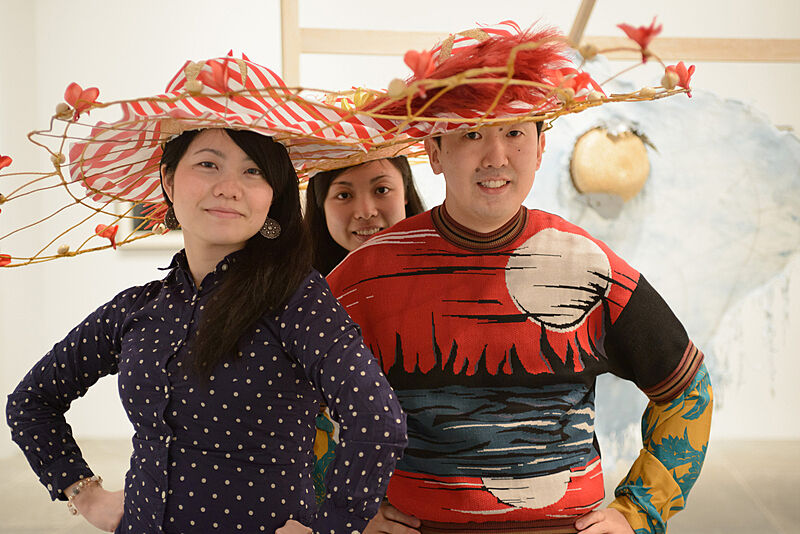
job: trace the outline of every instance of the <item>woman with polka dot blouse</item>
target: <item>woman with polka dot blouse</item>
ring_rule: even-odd
[[[297,176],[284,146],[252,130],[188,129],[164,145],[160,165],[165,200],[170,207],[166,223],[181,226],[185,248],[174,257],[165,278],[125,290],[91,314],[38,362],[9,397],[6,413],[13,436],[53,499],[66,500],[95,527],[120,533],[304,532],[359,533],[378,509],[394,466],[406,443],[404,415],[375,358],[363,344],[360,331],[332,295],[324,278],[312,268],[309,238],[301,220]],[[106,492],[82,457],[64,416],[71,403],[104,375],[117,374],[120,397],[134,429],[133,452],[123,491]],[[322,400],[342,427],[336,455],[327,475],[327,499],[316,508],[313,485],[315,418]]]

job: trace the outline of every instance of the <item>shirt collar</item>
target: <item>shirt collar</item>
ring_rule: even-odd
[[[174,255],[169,265],[165,267],[160,267],[159,270],[168,270],[175,273],[182,272],[189,280],[193,279],[190,271],[186,254],[184,248]],[[243,253],[243,248],[229,254],[217,263],[214,270],[205,277],[220,277],[222,273],[227,272],[230,266],[240,259]],[[203,286],[208,285],[204,283]]]
[[[502,226],[493,232],[485,233],[478,232],[464,226],[455,221],[446,210],[444,204],[431,209],[431,214],[435,228],[446,240],[459,247],[475,251],[492,251],[504,248],[522,234],[527,222],[527,210],[523,205],[514,216]]]

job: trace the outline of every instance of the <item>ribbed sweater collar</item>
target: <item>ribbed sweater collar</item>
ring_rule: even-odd
[[[504,247],[513,241],[521,234],[525,227],[527,219],[527,210],[524,206],[507,222],[495,231],[487,233],[477,232],[457,223],[447,212],[443,204],[432,209],[431,213],[434,225],[437,230],[446,240],[459,247],[477,251],[487,251],[496,250]]]

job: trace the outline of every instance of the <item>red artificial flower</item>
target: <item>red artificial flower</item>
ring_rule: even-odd
[[[411,68],[414,74],[413,79],[420,80],[429,77],[434,71],[436,67],[433,52],[427,51],[418,52],[414,50],[408,50],[404,56],[404,61],[409,68]],[[426,93],[423,87],[418,90],[419,97],[426,98]]]
[[[228,86],[229,77],[228,66],[216,61],[211,61],[206,63],[210,68],[211,72],[204,70],[199,73],[198,78],[203,84],[205,86],[219,93],[225,93],[229,91]]]
[[[118,230],[118,225],[113,225],[107,226],[102,224],[98,224],[95,229],[96,235],[109,239],[113,248],[116,249],[115,237]]]
[[[586,88],[590,85],[596,90],[604,94],[599,84],[586,72],[581,72],[573,68],[565,67],[560,69],[549,71],[548,76],[549,81],[555,86],[565,89],[571,89],[575,95]]]
[[[13,161],[11,157],[9,156],[0,156],[0,169],[10,166]]]
[[[655,26],[656,18],[655,16],[649,27],[642,26],[635,28],[627,24],[620,24],[617,26],[625,32],[628,37],[639,45],[642,51],[642,59],[643,63],[647,61],[647,54],[645,53],[651,41],[662,31],[663,25]]]
[[[8,265],[11,261],[11,256],[6,254],[0,254],[0,267],[2,267]]]
[[[409,68],[413,71],[415,79],[419,80],[420,79],[426,78],[434,71],[435,67],[434,57],[432,51],[426,51],[418,52],[414,50],[408,50],[404,56],[404,61]]]
[[[84,90],[79,84],[72,82],[65,91],[64,97],[66,102],[75,109],[73,120],[77,120],[82,112],[87,111],[97,99],[99,95],[99,89],[95,87],[88,88]]]
[[[691,93],[689,85],[692,76],[695,70],[695,66],[691,65],[688,70],[683,61],[682,61],[675,65],[666,67],[666,70],[675,73],[679,78],[677,85],[686,89],[687,89],[687,95],[691,98]]]

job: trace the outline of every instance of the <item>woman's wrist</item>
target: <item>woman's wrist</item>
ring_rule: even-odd
[[[64,492],[67,498],[67,505],[69,510],[72,515],[79,515],[79,507],[82,507],[82,503],[88,502],[87,499],[91,501],[91,494],[98,489],[102,490],[102,478],[97,475],[82,479],[69,486]]]

